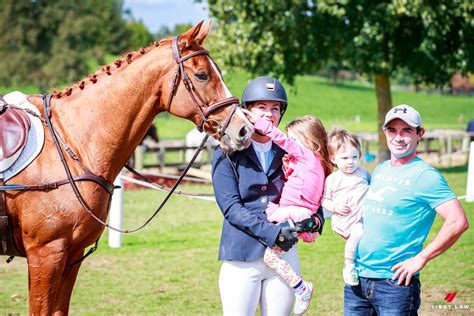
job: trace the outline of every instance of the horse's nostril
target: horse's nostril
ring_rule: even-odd
[[[241,138],[242,138],[247,135],[247,133],[248,131],[246,126],[245,126],[241,128],[239,132],[240,139]]]

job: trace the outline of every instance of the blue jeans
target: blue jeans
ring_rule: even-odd
[[[383,316],[408,315],[417,315],[417,311],[421,304],[420,295],[420,290],[421,286],[419,276],[413,276],[409,286],[400,285],[390,279],[380,279],[360,277],[360,281],[358,286],[353,286],[345,285],[344,292],[344,315],[349,316],[358,315],[356,316],[375,315]]]

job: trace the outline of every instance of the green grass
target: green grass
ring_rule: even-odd
[[[217,256],[222,216],[215,203],[174,195],[157,217],[148,227],[137,233],[123,236],[123,247],[118,249],[108,248],[108,231],[104,232],[98,251],[83,262],[73,294],[70,311],[72,315],[220,315],[221,309],[218,288],[218,276],[220,265]],[[343,261],[344,241],[330,230],[330,222],[327,222],[324,235],[315,244],[300,244],[300,259],[304,277],[316,284],[315,297],[308,315],[342,315],[343,303],[343,283],[341,272]],[[447,292],[460,292],[453,303],[472,305],[474,283],[473,258],[474,232],[470,228],[448,252],[430,262],[422,272],[422,315],[433,313],[432,304],[445,304],[443,298]],[[27,275],[26,260],[17,257],[10,265],[0,262],[0,314],[27,314]],[[153,211],[165,195],[159,192],[150,190],[127,191],[125,195],[124,228],[133,228],[142,223]],[[457,195],[465,195],[467,167],[458,167],[441,170]],[[182,189],[197,192],[208,192],[213,190],[208,186],[193,186]],[[427,240],[432,240],[443,222],[438,217]],[[474,219],[472,204],[462,202],[471,223]]]

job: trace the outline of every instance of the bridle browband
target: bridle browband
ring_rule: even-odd
[[[76,182],[85,181],[91,181],[96,183],[103,187],[109,194],[108,208],[109,210],[112,194],[115,187],[104,178],[95,174],[80,162],[78,157],[56,132],[51,121],[51,110],[50,103],[52,95],[44,94],[42,98],[45,118],[39,117],[35,112],[31,113],[36,116],[48,127],[54,143],[58,152],[67,175],[67,179],[53,182],[33,185],[12,184],[0,185],[0,191],[47,191],[55,189],[63,185],[70,184],[79,202],[91,217],[104,226],[110,229],[123,233],[131,233],[142,229],[155,217],[162,208],[173,193],[205,145],[209,135],[205,136],[188,165],[160,205],[150,217],[142,225],[137,228],[129,230],[125,230],[113,227],[95,215],[82,196],[77,187]],[[199,131],[203,131],[205,123],[212,120],[208,117],[214,112],[221,108],[228,106],[233,106],[223,124],[219,126],[217,133],[219,137],[223,136],[239,103],[238,97],[230,97],[211,105],[207,105],[199,94],[195,89],[190,79],[184,70],[183,62],[193,57],[200,55],[207,55],[211,61],[219,69],[210,56],[208,50],[200,50],[181,57],[178,47],[178,35],[172,41],[172,50],[178,67],[174,76],[172,90],[169,96],[167,110],[169,111],[174,95],[175,95],[181,79],[190,95],[202,118],[196,125]],[[73,177],[64,155],[61,146],[72,159],[85,171],[84,175]],[[98,239],[92,248],[82,257],[68,266],[69,267],[73,266],[81,262],[98,248]],[[134,169],[127,166],[128,169],[137,173]],[[9,262],[14,257],[10,257],[7,262]]]
[[[174,58],[178,66],[173,78],[173,84],[170,95],[168,99],[167,108],[168,112],[170,110],[171,104],[179,86],[181,79],[201,117],[200,121],[196,122],[197,129],[201,132],[204,130],[204,126],[206,122],[210,121],[209,116],[214,112],[224,107],[231,106],[232,107],[223,124],[219,126],[217,133],[220,139],[223,136],[230,122],[231,118],[239,104],[239,99],[236,97],[229,97],[211,105],[207,104],[196,90],[191,80],[184,69],[184,62],[189,59],[201,55],[206,55],[215,66],[219,69],[210,56],[208,50],[199,50],[182,57],[179,51],[178,42],[179,36],[177,36],[172,39],[172,43],[171,45]]]

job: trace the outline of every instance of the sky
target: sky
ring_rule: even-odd
[[[188,23],[195,24],[200,21],[209,19],[209,15],[207,7],[207,1],[203,1],[203,3],[196,3],[192,0],[124,0],[124,9],[130,9],[133,17],[138,20],[142,20],[145,25],[151,33],[157,33],[162,26],[166,26],[170,29],[173,29],[175,24],[183,24]]]

